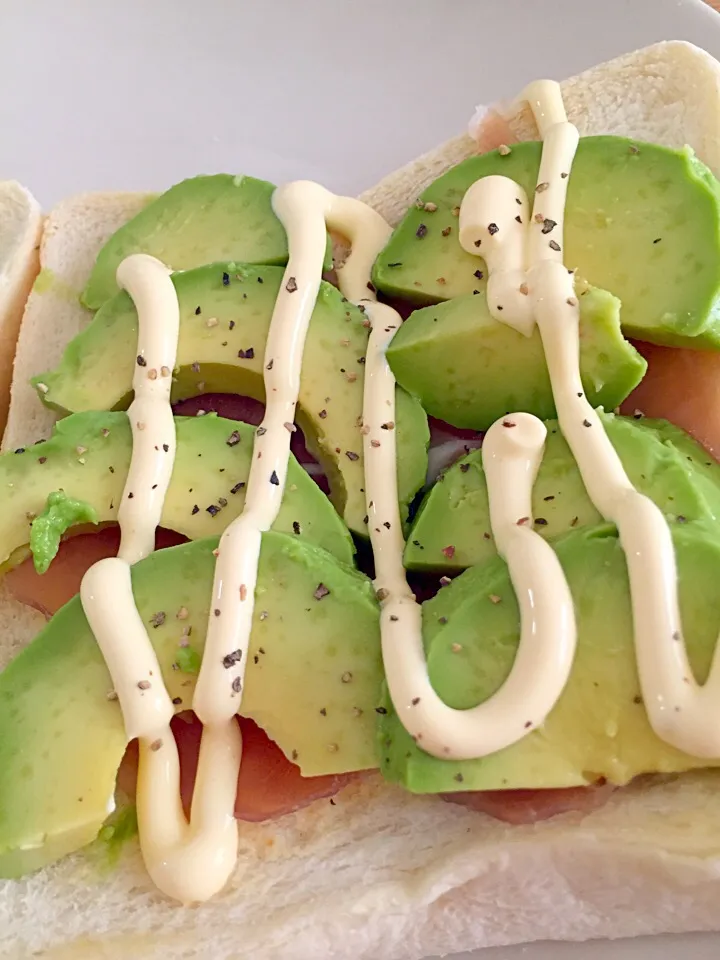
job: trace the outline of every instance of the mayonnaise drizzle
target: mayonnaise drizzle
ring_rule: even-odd
[[[336,196],[313,182],[297,181],[275,189],[272,205],[288,236],[289,258],[273,312],[264,356],[265,416],[256,433],[243,513],[225,530],[220,542],[211,606],[215,614],[210,620],[203,661],[192,706],[204,723],[221,722],[237,713],[247,658],[262,533],[271,527],[281,506],[289,458],[291,433],[287,426],[293,423],[298,400],[304,343],[321,280],[326,243],[326,226],[343,234],[352,244],[350,255],[338,273],[341,292],[351,301],[367,296],[370,271],[377,252],[384,246],[392,230],[376,212],[357,200]]]
[[[156,259],[142,254],[127,257],[117,270],[118,284],[129,292],[138,311],[138,358],[133,379],[134,399],[128,411],[133,435],[132,459],[118,514],[121,531],[119,556],[99,561],[88,570],[81,584],[81,598],[87,619],[105,658],[121,707],[128,739],[139,738],[137,809],[142,855],[151,878],[164,893],[183,902],[203,901],[223,888],[236,862],[238,838],[234,807],[242,745],[236,722],[208,726],[204,732],[189,825],[181,805],[178,751],[170,724],[175,709],[164,683],[157,657],[133,598],[130,566],[151,553],[173,467],[175,452],[175,428],[169,399],[179,331],[179,306],[169,270]]]
[[[567,682],[575,650],[575,629],[572,599],[553,549],[532,529],[531,492],[542,455],[546,430],[539,420],[521,412],[495,424],[484,438],[483,459],[491,507],[491,526],[499,553],[506,559],[521,609],[521,643],[507,683],[484,703],[464,711],[447,706],[433,689],[428,673],[422,638],[422,609],[408,587],[403,562],[404,541],[398,504],[395,432],[383,429],[383,424],[394,419],[395,381],[384,354],[400,321],[397,312],[382,304],[368,306],[373,325],[366,361],[363,422],[367,432],[364,437],[365,479],[370,534],[376,569],[375,584],[381,604],[381,633],[384,667],[390,695],[401,722],[425,752],[447,759],[468,759],[494,752],[519,740],[543,721]]]
[[[661,510],[632,485],[595,411],[585,399],[579,368],[579,307],[571,273],[563,266],[563,223],[568,179],[578,141],[577,129],[567,121],[558,84],[543,80],[529,86],[524,95],[531,105],[544,142],[531,222],[527,221],[527,197],[518,185],[504,177],[485,178],[472,185],[462,201],[460,215],[460,242],[467,252],[483,257],[489,270],[488,304],[493,317],[529,334],[537,322],[543,344],[560,426],[577,462],[590,499],[601,514],[616,525],[628,565],[637,660],[642,694],[650,722],[658,737],[696,757],[720,757],[720,645],[716,649],[707,683],[700,687],[693,676],[683,638],[678,601],[677,575],[672,536]],[[557,578],[550,596],[564,597],[566,586]]]

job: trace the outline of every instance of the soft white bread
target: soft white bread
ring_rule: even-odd
[[[38,253],[43,219],[39,205],[31,193],[15,181],[0,181],[0,430],[4,428],[7,416],[14,352],[23,313],[30,289],[39,269]]]
[[[162,898],[149,880],[136,849],[130,849],[115,872],[105,873],[92,858],[73,857],[37,875],[0,886],[0,956],[19,960],[38,955],[46,960],[313,960],[404,960],[538,938],[581,939],[716,928],[720,869],[720,835],[717,811],[718,775],[682,777],[682,781],[632,787],[586,819],[568,814],[535,826],[508,826],[442,801],[416,797],[381,784],[378,778],[347,789],[331,803],[326,800],[273,824],[241,824],[240,863],[231,887],[223,895],[200,907],[182,908]]]
[[[51,211],[43,229],[39,252],[40,273],[27,301],[17,344],[11,392],[10,410],[3,440],[3,449],[13,449],[49,435],[56,417],[39,403],[36,393],[29,383],[31,377],[53,367],[59,360],[66,345],[92,318],[92,313],[81,306],[79,297],[94,263],[98,251],[109,237],[148,202],[152,195],[128,193],[83,194],[63,202]]]
[[[720,64],[705,51],[685,41],[667,41],[599,65],[561,83],[562,92],[569,120],[577,126],[581,136],[612,134],[632,137],[676,148],[689,144],[716,175],[720,177]],[[478,144],[500,132],[500,139],[484,147],[495,146],[507,136],[508,140],[538,139],[537,129],[529,109],[525,103],[510,102],[496,106],[501,122],[493,122],[493,117],[480,118],[479,137],[464,133],[423,155],[385,178],[360,197],[381,212],[392,225],[396,225],[410,205],[427,186],[450,167],[478,152]]]
[[[586,816],[568,814],[534,826],[509,826],[434,798],[414,797],[373,777],[348,788],[332,802],[325,800],[275,823],[241,826],[241,858],[230,888],[214,901],[197,908],[180,908],[163,898],[148,879],[135,846],[130,845],[118,869],[104,873],[93,857],[80,854],[21,881],[0,883],[0,957],[91,958],[206,958],[216,960],[400,960],[548,937],[568,940],[718,928],[720,892],[720,772],[636,784],[615,794],[605,807]],[[569,113],[586,133],[626,132],[660,142],[689,143],[719,171],[717,64],[688,44],[667,43],[599,67],[567,84]],[[32,294],[18,352],[10,431],[5,442],[10,448],[46,434],[50,419],[24,385],[28,376],[53,364],[61,346],[88,319],[78,305],[61,296]],[[66,203],[50,219],[60,225],[44,244],[45,262],[76,294],[84,284],[95,248],[119,222],[118,205],[86,198]],[[431,180],[475,149],[469,137],[463,135],[387,178],[363,197],[394,223]],[[21,613],[0,598],[1,649],[22,643],[21,630],[34,631],[36,616]],[[604,85],[623,90],[616,110],[594,103]],[[646,102],[650,74],[656,94]]]

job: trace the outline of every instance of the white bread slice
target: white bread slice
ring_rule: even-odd
[[[4,428],[8,411],[14,352],[23,313],[30,289],[39,269],[38,253],[43,220],[39,205],[31,193],[15,181],[0,181],[0,431]]]
[[[9,414],[3,440],[3,449],[13,449],[49,435],[56,416],[41,405],[29,382],[29,378],[53,367],[59,360],[66,345],[91,319],[92,314],[80,305],[79,297],[94,263],[98,250],[119,227],[141,210],[153,195],[128,193],[83,194],[63,202],[51,211],[45,223],[40,246],[40,273],[28,298],[16,350]]]
[[[273,824],[241,824],[240,862],[229,890],[205,905],[184,909],[161,897],[147,876],[136,848],[131,844],[116,871],[108,872],[93,858],[75,856],[26,879],[0,884],[0,957],[86,960],[201,960],[408,960],[480,947],[547,938],[572,940],[715,929],[720,881],[720,834],[717,828],[719,774],[690,775],[672,782],[632,786],[585,819],[571,813],[534,826],[510,826],[433,798],[416,797],[372,779],[345,789],[332,806],[327,799]]]
[[[569,940],[717,929],[720,894],[720,771],[636,784],[616,794],[605,807],[586,816],[568,814],[534,826],[509,826],[434,798],[414,797],[373,777],[347,788],[332,805],[327,800],[275,823],[241,826],[242,854],[230,888],[214,901],[196,908],[180,908],[164,899],[150,883],[133,844],[116,872],[103,873],[91,857],[80,854],[21,881],[0,883],[0,957],[23,958],[33,955],[58,960],[108,958],[242,960],[407,960],[485,946],[548,938]],[[574,82],[569,114],[589,133],[618,131],[627,118],[628,133],[661,142],[689,142],[717,172],[717,104],[710,98],[708,71],[717,77],[718,65],[689,44],[667,43],[598,67]],[[473,142],[465,134],[392,175],[362,197],[394,223],[435,176],[474,151]],[[18,378],[48,367],[57,357],[45,356],[44,330],[56,330],[56,350],[86,319],[77,303],[59,313],[63,327],[56,329],[56,299],[34,301],[34,335],[24,330],[16,368]],[[53,239],[55,257],[73,268],[73,291],[79,291],[90,268],[90,238],[108,234],[105,205],[85,201],[81,233],[64,244],[61,229]],[[13,393],[16,445],[37,439],[42,407],[16,383]],[[0,597],[0,623],[10,628],[0,636],[0,649],[20,645],[36,627],[37,615],[23,614]],[[597,89],[623,75],[623,103],[614,119],[606,109],[592,113]],[[646,104],[648,66],[651,62],[658,97]],[[678,125],[652,120],[661,101]],[[77,227],[72,201],[67,202],[61,222]],[[572,111],[585,101],[586,121]],[[74,245],[82,247],[82,267]]]
[[[675,148],[690,145],[705,164],[720,178],[720,63],[703,50],[685,41],[665,41],[591,68],[575,77],[563,81],[561,87],[569,120],[577,126],[582,136],[609,134],[628,136]],[[417,196],[435,179],[452,166],[478,152],[478,143],[474,136],[465,132],[423,155],[383,179],[379,184],[362,194],[361,198],[377,209],[392,225],[396,225]],[[511,101],[496,108],[507,122],[515,140],[538,139],[538,133],[528,105]]]

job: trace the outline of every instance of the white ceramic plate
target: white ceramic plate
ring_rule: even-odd
[[[276,181],[297,177],[317,178],[331,188],[353,194],[412,157],[462,129],[476,103],[514,94],[528,80],[542,76],[562,77],[616,55],[661,39],[689,39],[720,57],[720,19],[698,0],[266,0],[124,0],[120,3],[3,0],[0,75],[0,176],[20,179],[46,206],[73,192],[101,189],[160,189],[188,175],[223,170],[251,173]],[[484,960],[637,960],[715,960],[720,954],[720,937],[685,937],[576,945],[542,944],[477,953]]]

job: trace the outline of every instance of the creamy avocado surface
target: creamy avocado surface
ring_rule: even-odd
[[[260,264],[285,264],[288,253],[285,231],[273,212],[271,204],[273,184],[244,175],[217,174],[186,179],[152,200],[147,207],[117,231],[102,248],[82,296],[83,305],[95,310],[118,291],[115,273],[123,258],[132,253],[144,253],[154,255],[174,270],[186,270],[215,261],[229,260]],[[330,267],[331,259],[329,245],[325,265]]]
[[[95,514],[97,523],[116,522],[131,455],[131,431],[126,412],[89,412],[72,415],[58,422],[52,436],[47,441],[0,455],[0,488],[4,493],[5,508],[0,513],[0,562],[6,570],[27,557],[27,546],[43,511],[48,497],[58,491],[73,499],[82,500]],[[176,417],[177,454],[161,518],[161,526],[193,539],[217,535],[243,510],[255,427],[212,415],[194,418]],[[273,528],[319,545],[345,563],[352,564],[354,549],[351,536],[325,495],[292,456],[289,463],[287,490]]]
[[[720,294],[720,189],[711,171],[687,148],[676,150],[613,136],[581,137],[568,181],[566,210],[564,263],[585,282],[611,292],[622,301],[622,325],[626,335],[653,342],[702,349],[719,348],[718,298]],[[507,153],[495,151],[465,160],[434,181],[410,209],[375,265],[372,282],[385,294],[419,304],[439,302],[477,291],[483,296],[488,275],[481,260],[463,250],[457,240],[459,207],[467,189],[482,176],[497,175],[511,178],[533,196],[543,144],[537,141],[513,145]]]
[[[235,393],[265,401],[263,378],[265,349],[273,309],[283,275],[282,267],[219,263],[175,274],[173,278],[180,305],[180,331],[177,364],[172,392],[173,401],[206,393]],[[367,317],[328,283],[323,283],[312,315],[303,361],[297,418],[311,452],[320,461],[330,484],[331,498],[351,532],[366,533],[361,424],[365,357],[368,339]],[[32,380],[45,403],[66,412],[112,409],[126,406],[130,399],[132,378],[136,363],[137,315],[130,296],[122,292],[104,304],[88,327],[69,343],[57,368]],[[428,435],[425,414],[418,401],[397,388],[398,479],[400,498],[406,509],[423,484],[426,472]]]
[[[307,776],[364,769],[376,766],[375,721],[382,679],[377,602],[369,579],[324,551],[287,533],[264,534],[242,713],[256,721]],[[29,646],[0,676],[0,876],[17,876],[57,859],[93,840],[112,808],[116,774],[127,744],[122,715],[105,662],[87,622],[78,596],[59,611]],[[196,679],[194,665],[203,652],[217,539],[203,540],[156,552],[133,567],[133,587],[138,608],[156,653],[177,713],[191,706]]]

